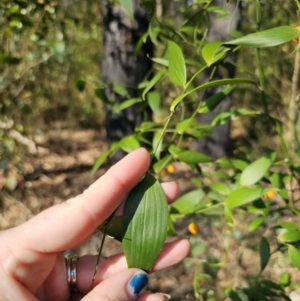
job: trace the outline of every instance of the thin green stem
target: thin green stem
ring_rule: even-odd
[[[162,130],[159,140],[158,140],[154,150],[153,153],[152,161],[153,159],[154,158],[160,144],[160,142],[161,142],[166,131],[170,121],[174,113],[175,112],[171,112],[171,114],[166,118],[166,122]]]
[[[97,275],[99,267],[99,264],[103,248],[106,236],[105,231],[106,233],[106,227],[103,232],[103,236],[100,247],[98,253],[96,264],[93,277],[90,290],[92,290],[94,287],[95,282]]]

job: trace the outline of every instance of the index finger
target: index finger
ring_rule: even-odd
[[[62,251],[73,248],[77,246],[88,239],[99,225],[115,211],[126,195],[139,181],[146,172],[149,166],[150,161],[150,157],[148,153],[145,149],[141,148],[128,155],[111,168],[82,194],[61,204],[51,207],[38,215],[26,223],[22,225],[22,240],[29,246],[37,251],[49,253]]]

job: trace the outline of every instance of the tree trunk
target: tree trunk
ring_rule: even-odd
[[[227,4],[225,0],[213,0],[213,5],[221,6],[235,14],[229,16],[228,18],[217,19],[218,15],[213,13],[210,14],[211,23],[207,39],[210,41],[224,41],[228,40],[228,35],[231,30],[238,30],[240,25],[241,15],[240,7],[236,8],[237,3]],[[199,151],[211,156],[214,159],[228,155],[230,144],[230,121],[227,124],[220,126],[214,128],[212,134],[208,137],[200,141],[194,141],[191,146],[191,149]],[[207,114],[202,114],[198,115],[198,121],[203,124],[209,124],[219,112],[230,110],[232,102],[232,96],[229,94],[215,110]],[[235,66],[225,62],[218,66],[214,75],[213,80],[227,78],[231,78],[235,76]],[[215,87],[207,90],[204,96],[206,99],[222,90],[222,87]],[[206,74],[206,81],[208,81],[212,69],[210,68]],[[231,55],[230,59],[234,61],[236,60],[236,55]]]
[[[153,47],[149,39],[144,43],[139,51],[135,53],[136,46],[139,40],[147,30],[151,17],[148,11],[140,7],[140,0],[133,0],[134,8],[134,20],[131,20],[127,14],[120,5],[114,3],[110,0],[103,0],[102,5],[104,36],[104,49],[102,61],[102,79],[107,85],[105,92],[108,99],[117,101],[115,103],[120,103],[129,98],[135,98],[140,97],[140,92],[137,88],[139,83],[143,80],[152,67],[151,59],[148,58],[152,56],[153,51]],[[109,105],[106,106],[106,113],[105,124],[107,132],[107,140],[109,145],[133,133],[136,125],[140,124],[143,120],[151,118],[151,114],[148,108],[144,108],[139,104],[127,108],[119,113],[114,113]],[[123,96],[115,92],[113,88],[115,83],[127,89],[129,95]],[[114,157],[114,161],[119,160],[124,154],[120,153]]]

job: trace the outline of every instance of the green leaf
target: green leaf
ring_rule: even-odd
[[[298,229],[298,227],[295,223],[289,222],[284,222],[279,225],[279,226],[284,229],[290,230],[294,230]]]
[[[256,200],[260,198],[261,196],[270,191],[272,191],[272,189],[259,187],[250,188],[246,187],[242,187],[235,190],[230,193],[225,200],[225,205],[226,203],[227,207],[232,209],[246,204]]]
[[[168,41],[168,49],[169,69],[169,78],[171,82],[175,85],[182,87],[184,87],[186,83],[186,68],[185,64],[184,57],[180,48],[177,44],[171,41]]]
[[[231,192],[230,188],[224,183],[218,182],[214,182],[210,184],[210,187],[214,190],[220,193],[220,194],[227,195]]]
[[[165,73],[165,70],[162,70],[154,76],[150,81],[143,91],[142,96],[143,99],[145,99],[146,94],[150,91],[157,82],[162,78]]]
[[[204,60],[208,66],[210,66],[214,63],[221,59],[225,54],[227,51],[226,49],[224,50],[223,51],[221,45],[224,43],[217,41],[212,41],[214,42],[207,43],[202,49],[202,55]],[[221,52],[220,50],[221,48]]]
[[[112,217],[108,219],[108,222],[106,227],[105,228],[105,233],[107,235],[121,242],[122,240],[122,216],[112,216]],[[99,230],[104,230],[104,229],[102,229],[103,225],[99,228]]]
[[[101,166],[104,162],[109,156],[111,153],[111,151],[109,150],[107,151],[106,151],[99,156],[93,166],[91,170],[91,175],[93,176],[96,172]]]
[[[262,237],[260,241],[259,247],[260,261],[260,268],[261,272],[264,270],[267,265],[270,258],[271,253],[270,252],[270,246],[267,240],[263,237]]]
[[[159,161],[162,148],[163,139],[161,139],[162,135],[162,131],[157,131],[154,135],[153,137],[152,144],[153,151],[155,151],[154,156],[155,154],[156,159]]]
[[[154,177],[147,173],[141,181],[130,193],[125,204],[123,216],[123,238],[122,242],[127,264],[129,268],[139,268],[147,271],[151,270],[161,251],[165,242],[169,218],[167,202],[164,191],[159,183]]]
[[[290,243],[300,241],[300,233],[299,229],[295,229],[285,230],[286,229],[282,230],[278,237],[278,239],[282,242]]]
[[[167,59],[161,58],[151,58],[152,61],[163,66],[168,67],[169,67],[169,61]]]
[[[254,184],[261,180],[264,175],[269,169],[270,168],[272,163],[271,159],[270,159],[266,157],[262,157],[257,160],[246,167],[243,171],[240,178],[240,185],[243,186],[249,186]]]
[[[248,162],[240,159],[232,159],[231,162],[234,167],[239,170],[242,171],[250,164]]]
[[[176,154],[174,157],[179,160],[188,164],[195,164],[211,162],[212,160],[211,158],[199,152],[195,151],[184,150],[177,153]]]
[[[300,270],[300,253],[298,249],[292,245],[288,245],[288,249],[289,257],[293,265]]]
[[[128,153],[131,152],[140,147],[140,144],[136,137],[132,136],[127,136],[123,138],[118,142],[120,148],[124,151]]]
[[[95,95],[105,103],[108,104],[112,104],[113,102],[108,99],[105,93],[103,88],[96,88],[94,91]]]
[[[203,101],[198,109],[198,113],[207,113],[213,111],[222,101],[223,100],[235,89],[235,85],[234,85],[226,88],[222,91],[210,97],[206,100]]]
[[[173,162],[173,158],[172,155],[168,155],[166,156],[160,160],[156,162],[153,166],[153,168],[156,174],[157,173],[158,173],[164,168],[168,165]]]
[[[129,107],[133,106],[133,105],[142,101],[140,98],[133,98],[129,99],[120,103],[120,104],[115,105],[112,107],[113,111],[113,112],[118,113],[123,110],[128,108]]]
[[[290,26],[281,26],[277,27],[263,31],[247,35],[243,37],[233,40],[224,43],[224,45],[235,45],[251,47],[259,48],[276,46],[291,41],[296,38],[298,38],[300,34],[298,30]]]
[[[183,214],[189,214],[194,213],[200,202],[204,196],[205,195],[203,190],[199,188],[199,189],[194,190],[185,194],[177,199],[172,205],[172,209],[173,207],[178,213]]]
[[[78,79],[76,83],[77,89],[80,91],[78,92],[83,92],[85,89],[86,85],[86,81],[84,79],[80,79],[79,80]]]
[[[260,226],[266,222],[266,218],[262,216],[260,216],[251,221],[248,227],[249,232],[250,231],[254,231],[257,230]]]
[[[257,115],[262,113],[258,111],[252,111],[245,109],[236,109],[238,110],[234,110],[227,112],[223,112],[217,115],[211,123],[212,126],[218,126],[222,125],[226,123],[232,119],[238,117],[250,115]]]
[[[161,100],[160,93],[156,91],[152,91],[154,92],[149,92],[147,96],[147,100],[150,107],[153,113],[158,116],[161,112]]]
[[[235,168],[233,164],[232,165],[231,160],[222,158],[219,158],[216,162],[221,166],[219,167],[231,169]]]
[[[257,83],[253,81],[246,79],[239,78],[236,78],[232,79],[225,79],[217,80],[206,83],[188,91],[187,92],[180,95],[173,101],[170,107],[170,111],[173,113],[180,101],[190,94],[200,90],[216,87],[221,86],[231,85],[240,84],[245,83],[243,84],[248,84],[257,85]]]
[[[118,94],[124,97],[128,97],[129,95],[129,94],[126,88],[119,84],[115,83],[113,86],[113,91]]]
[[[119,0],[119,2],[122,7],[127,13],[132,20],[134,19],[134,15],[133,6],[132,0]]]

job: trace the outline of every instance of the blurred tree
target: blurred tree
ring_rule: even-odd
[[[235,1],[231,1],[231,3],[226,3],[229,1],[219,0],[213,0],[212,4],[223,8],[230,12],[226,18],[218,18],[218,14],[214,12],[209,12],[209,21],[210,19],[209,31],[207,37],[207,41],[225,41],[231,38],[230,33],[231,31],[235,31],[239,29],[241,20],[241,6]],[[194,141],[190,148],[205,153],[215,159],[216,159],[228,154],[230,143],[230,120],[225,124],[214,128],[211,135],[201,140]],[[205,81],[221,79],[234,77],[236,68],[233,64],[223,61],[215,65],[214,65],[206,71],[206,77]],[[203,124],[210,124],[216,115],[221,112],[230,110],[232,103],[232,96],[230,93],[213,111],[207,114],[197,114],[197,120]],[[204,95],[200,95],[204,100],[216,94],[222,90],[219,86],[215,88],[211,88],[206,91]],[[230,60],[236,62],[236,53],[230,55]]]
[[[148,29],[150,18],[150,12],[140,6],[140,0],[133,0],[133,10],[134,20],[130,18],[121,6],[109,0],[103,0],[102,4],[104,39],[104,46],[101,71],[103,80],[106,84],[105,92],[108,99],[116,103],[120,103],[127,99],[140,97],[139,84],[151,70],[152,66],[151,60],[148,58],[152,56],[153,50],[152,44],[148,38],[142,43],[140,48],[138,48],[138,43]],[[106,104],[106,111],[105,124],[107,132],[107,138],[109,145],[133,133],[136,125],[140,124],[142,120],[151,118],[150,112],[143,102],[132,106],[118,113],[113,112],[110,106]],[[120,152],[114,157],[114,161],[119,159],[124,155]]]

